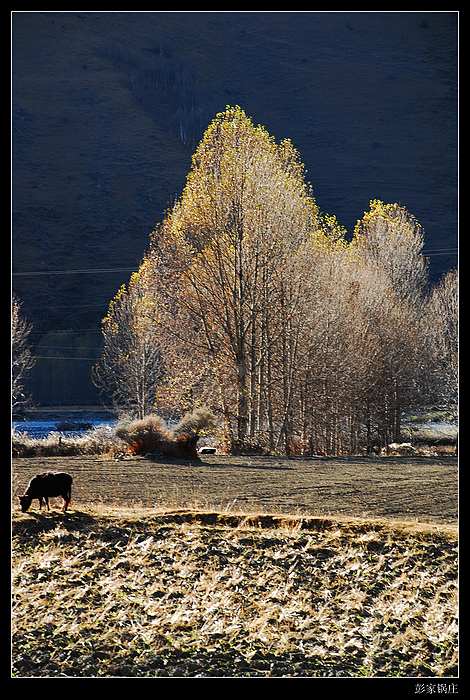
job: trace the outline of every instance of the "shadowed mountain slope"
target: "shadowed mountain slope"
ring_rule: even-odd
[[[426,232],[427,249],[440,252],[430,258],[433,278],[455,265],[456,231],[456,15],[452,13],[15,13],[13,16],[13,272],[136,267],[145,249],[149,232],[181,191],[195,146],[213,115],[227,104],[239,104],[278,139],[290,137],[301,152],[320,208],[335,214],[350,230],[374,197],[402,203],[418,218]],[[36,403],[89,403],[97,400],[88,373],[100,346],[99,323],[116,288],[130,276],[128,271],[110,273],[14,276],[14,289],[24,301],[24,312],[33,323],[35,352],[40,358],[61,357],[85,359],[39,360],[30,381]]]

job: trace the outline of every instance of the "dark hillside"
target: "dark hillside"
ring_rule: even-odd
[[[214,113],[231,104],[240,104],[255,121],[263,123],[276,138],[290,137],[301,152],[320,207],[352,228],[372,197],[403,203],[424,224],[427,240],[433,279],[456,264],[456,13],[25,13],[13,15],[13,259],[14,289],[24,301],[24,312],[34,324],[35,353],[41,358],[59,357],[68,359],[39,359],[30,386],[37,404],[87,404],[98,400],[89,379],[90,364],[99,353],[99,324],[111,296],[130,273],[121,271],[86,274],[28,275],[24,273],[54,270],[135,268],[144,252],[149,232],[182,189],[194,147]]]

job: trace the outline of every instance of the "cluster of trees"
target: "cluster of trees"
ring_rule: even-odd
[[[289,453],[345,454],[399,440],[403,410],[436,403],[455,404],[457,397],[457,274],[453,270],[430,292],[421,225],[403,206],[373,200],[350,239],[335,217],[320,212],[297,151],[288,139],[277,144],[262,126],[255,126],[240,107],[229,107],[212,121],[196,151],[182,196],[151,235],[150,245],[140,268],[115,297],[103,322],[104,354],[95,369],[95,382],[119,404],[141,417],[154,408],[181,414],[198,404],[204,404],[220,417],[229,449],[236,450],[252,445]]]

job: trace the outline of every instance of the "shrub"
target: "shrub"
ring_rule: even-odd
[[[172,433],[176,436],[178,435],[195,433],[199,434],[204,430],[214,429],[216,426],[216,420],[214,415],[206,408],[202,407],[194,410],[190,413],[186,413],[175,427]]]
[[[266,443],[261,439],[252,439],[246,438],[242,441],[234,440],[231,446],[231,453],[234,455],[268,455],[272,453]]]
[[[132,454],[158,453],[164,456],[182,458],[197,459],[196,443],[203,430],[215,427],[215,418],[210,411],[204,408],[197,408],[193,412],[185,414],[173,430],[168,427],[163,419],[157,415],[151,414],[141,419],[130,420],[126,419],[120,422],[116,430],[116,435],[127,443]]]
[[[136,454],[151,452],[158,450],[162,443],[171,440],[172,434],[163,419],[157,415],[150,414],[141,419],[130,420],[126,419],[120,422],[115,431],[116,436],[128,444],[130,451]]]
[[[26,433],[12,431],[12,457],[57,456],[72,456],[84,454],[112,454],[125,451],[135,454],[157,453],[171,457],[197,459],[196,443],[202,431],[215,426],[215,418],[207,409],[199,408],[183,417],[174,430],[169,429],[164,420],[156,414],[150,414],[141,419],[122,418],[116,427],[103,425],[95,427],[79,436],[65,436],[53,431],[45,438],[32,438]]]

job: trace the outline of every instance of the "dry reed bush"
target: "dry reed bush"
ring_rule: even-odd
[[[126,448],[125,443],[117,437],[112,427],[108,426],[98,426],[82,435],[66,437],[56,432],[52,432],[45,438],[32,438],[26,433],[12,432],[12,457],[36,457],[89,455],[110,453],[111,454]]]
[[[160,453],[166,456],[177,458],[188,458],[197,459],[196,443],[201,432],[206,429],[211,429],[215,427],[215,418],[211,412],[204,408],[199,408],[189,413],[185,414],[173,431],[167,426],[164,420],[157,415],[151,414],[140,419],[122,421],[116,429],[116,435],[127,443],[131,452],[135,454]]]
[[[432,448],[432,454],[436,456],[455,456],[457,453],[457,444],[453,445],[438,445]]]
[[[203,407],[194,409],[191,413],[186,413],[175,427],[172,433],[176,436],[184,434],[199,433],[204,430],[211,430],[216,428],[216,420],[211,411]]]
[[[119,423],[116,429],[116,436],[128,444],[131,450],[137,454],[155,451],[161,443],[171,440],[171,432],[162,418],[155,414],[151,414],[141,419],[125,420]]]
[[[457,674],[457,563],[455,534],[435,528],[423,531],[364,521],[360,528],[331,518],[315,529],[299,529],[299,519],[285,517],[278,528],[264,516],[233,520],[237,527],[184,520],[177,522],[177,513],[137,519],[121,519],[117,510],[112,517],[72,512],[70,517],[46,517],[40,522],[28,514],[15,517],[13,540],[13,676],[451,676]]]

